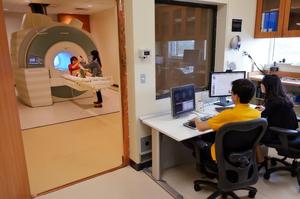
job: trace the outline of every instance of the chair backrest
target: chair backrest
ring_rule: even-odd
[[[237,122],[224,125],[219,130],[216,134],[216,155],[218,166],[218,187],[222,190],[226,191],[232,190],[255,184],[258,179],[256,159],[256,152],[255,148],[264,134],[267,127],[267,120],[263,118],[242,122]]]

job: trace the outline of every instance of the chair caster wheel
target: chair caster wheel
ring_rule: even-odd
[[[250,198],[255,198],[256,192],[257,191],[249,191],[248,196]]]
[[[292,173],[291,171],[291,176],[294,177],[298,176],[297,175],[297,172],[293,171]]]
[[[201,187],[199,184],[194,184],[194,189],[196,192],[201,191],[202,188]]]
[[[277,162],[276,161],[271,159],[270,163],[271,163],[272,166],[276,166],[277,164]]]
[[[269,173],[265,173],[264,175],[264,179],[269,180],[270,176],[270,174]]]

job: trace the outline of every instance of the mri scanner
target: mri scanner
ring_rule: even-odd
[[[68,25],[52,21],[48,16],[40,14],[29,13],[24,15],[22,23],[21,30],[12,34],[11,45],[11,55],[14,71],[17,95],[22,102],[32,107],[45,106],[51,105],[55,102],[83,97],[91,97],[94,91],[100,89],[109,87],[112,83],[112,77],[94,77],[86,78],[74,77],[68,74],[68,66],[71,56],[82,56],[85,61],[91,51],[97,49],[95,44],[92,39],[90,34],[82,29],[82,23],[78,20],[73,20]]]

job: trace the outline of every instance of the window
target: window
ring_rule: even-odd
[[[60,71],[64,71],[68,70],[68,66],[70,63],[70,59],[72,55],[70,52],[64,51],[59,52],[55,57],[54,60],[54,65],[55,69],[59,70]]]
[[[156,99],[167,98],[169,95],[170,88],[188,84],[194,84],[197,91],[207,89],[209,81],[209,73],[213,70],[214,62],[215,37],[216,17],[216,7],[212,6],[189,3],[176,2],[176,6],[171,3],[160,3],[165,1],[160,0],[155,3],[155,16],[156,56]]]
[[[189,49],[191,50],[195,49],[195,41],[193,40],[189,40],[185,41],[170,41],[168,42],[169,50],[168,48],[169,54],[169,58],[174,58],[178,57],[179,58],[183,58],[184,52],[185,49]]]

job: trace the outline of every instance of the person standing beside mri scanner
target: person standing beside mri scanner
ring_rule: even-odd
[[[92,77],[102,77],[102,69],[101,71],[102,66],[101,61],[99,56],[99,52],[96,50],[94,50],[90,52],[91,55],[89,59],[89,63],[86,63],[83,59],[80,63],[83,67],[89,69],[92,75]],[[101,107],[103,102],[102,95],[100,90],[98,90],[97,92],[96,90],[97,101],[94,102],[94,107],[100,108]],[[81,55],[80,57],[82,58]]]

